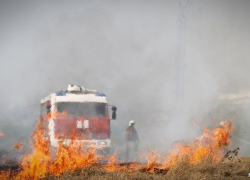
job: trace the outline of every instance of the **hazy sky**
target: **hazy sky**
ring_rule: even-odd
[[[115,104],[118,108],[118,121],[112,121],[112,137],[116,143],[124,140],[124,131],[130,119],[135,119],[136,127],[141,137],[143,146],[158,147],[166,148],[175,140],[196,137],[200,130],[190,132],[190,128],[195,128],[191,121],[197,116],[207,112],[206,105],[211,102],[220,93],[236,93],[240,90],[250,90],[250,20],[250,0],[193,0],[187,12],[185,12],[186,17],[185,68],[183,105],[186,112],[180,117],[181,125],[172,120],[175,95],[176,64],[175,63],[179,46],[179,26],[181,13],[180,4],[185,5],[186,0],[136,1],[97,1],[93,0],[79,1],[25,1],[0,0],[0,87],[0,131],[6,132],[9,127],[7,134],[13,140],[8,140],[8,144],[12,144],[19,138],[28,136],[36,121],[39,114],[39,105],[40,99],[52,92],[66,89],[68,84],[76,84],[105,93],[110,104]],[[0,146],[7,143],[7,136],[0,140]]]

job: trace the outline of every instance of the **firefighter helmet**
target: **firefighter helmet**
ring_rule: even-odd
[[[129,125],[130,126],[134,125],[135,123],[135,121],[134,120],[130,120]]]

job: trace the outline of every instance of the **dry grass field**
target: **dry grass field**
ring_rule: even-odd
[[[174,149],[171,150],[169,155],[164,157],[164,161],[161,161],[160,155],[153,151],[144,157],[148,160],[146,164],[134,163],[121,163],[117,158],[116,153],[105,158],[97,154],[95,149],[85,149],[73,140],[69,145],[60,144],[55,157],[51,157],[50,148],[48,139],[44,138],[41,123],[39,123],[37,130],[34,131],[32,143],[33,147],[33,153],[25,155],[18,165],[19,169],[13,170],[0,169],[0,179],[8,180],[11,179],[15,180],[32,179],[57,180],[73,180],[82,179],[93,180],[101,179],[112,180],[132,179],[137,180],[152,179],[159,180],[163,179],[170,180],[186,180],[225,179],[250,179],[248,176],[250,172],[250,157],[243,157],[237,156],[239,148],[229,151],[225,155],[225,148],[230,144],[230,134],[233,129],[231,121],[225,121],[225,126],[212,129],[205,128],[203,134],[194,141],[189,143],[189,145],[183,144],[176,144]],[[106,160],[106,164],[101,164],[102,160]]]
[[[190,180],[188,179],[197,180],[216,180],[214,179],[223,180],[221,179],[230,180],[237,180],[250,179],[248,175],[250,172],[250,157],[237,157],[237,158],[219,163],[214,163],[207,159],[195,165],[189,164],[185,159],[179,162],[172,167],[169,171],[165,171],[160,173],[150,173],[144,172],[140,169],[131,173],[124,171],[108,172],[100,165],[96,165],[84,168],[85,169],[77,169],[76,171],[69,173],[65,173],[62,175],[57,177],[53,176],[48,176],[43,180],[66,180],[70,179],[75,180],[81,179],[94,180],[102,179],[103,180],[149,180],[153,179],[156,180]]]

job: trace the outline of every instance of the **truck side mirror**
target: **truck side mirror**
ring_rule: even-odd
[[[48,115],[51,111],[51,105],[47,106],[47,113]]]
[[[111,110],[112,108],[112,119],[114,119],[115,121],[116,117],[116,112],[117,108],[114,106],[112,106]]]
[[[46,102],[47,113],[48,115],[51,111],[51,102],[49,101]]]

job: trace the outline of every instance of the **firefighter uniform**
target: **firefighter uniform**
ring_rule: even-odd
[[[129,123],[129,127],[126,128],[126,137],[125,135],[126,143],[126,159],[131,159],[135,158],[138,150],[139,137],[135,128],[134,127],[135,121],[133,120],[132,119]]]

